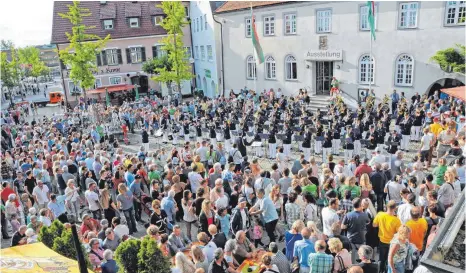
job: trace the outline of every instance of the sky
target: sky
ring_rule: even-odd
[[[2,0],[0,6],[0,39],[11,40],[13,41],[16,47],[22,47],[30,45],[36,45],[49,44],[51,39],[53,12],[53,0]]]

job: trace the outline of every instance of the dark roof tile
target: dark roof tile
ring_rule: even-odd
[[[116,7],[115,3],[108,3],[104,5],[101,5],[100,12],[100,19],[115,19],[116,17]]]
[[[125,16],[128,17],[141,17],[141,4],[139,3],[135,3],[131,2],[129,3],[125,3]]]
[[[160,26],[154,26],[152,19],[153,13],[155,6],[160,4],[160,1],[148,1],[133,3],[135,1],[108,1],[104,4],[101,4],[100,1],[82,1],[79,5],[84,8],[88,8],[92,15],[83,18],[83,23],[87,26],[95,26],[95,28],[88,30],[88,33],[97,35],[103,39],[109,33],[113,39],[121,38],[160,35],[166,34],[166,31]],[[66,32],[71,33],[72,26],[68,19],[62,18],[59,13],[68,13],[68,5],[72,5],[72,1],[55,1],[54,5],[52,31],[51,44],[57,44],[68,43]],[[131,14],[137,14],[137,5],[139,7],[140,27],[138,28],[131,28],[128,26],[126,12],[126,4],[133,4],[129,9]],[[110,30],[103,30],[101,19],[102,14],[109,16],[112,4],[115,8],[114,29]],[[160,8],[160,14],[163,14]]]

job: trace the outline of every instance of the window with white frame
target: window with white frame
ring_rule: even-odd
[[[207,60],[211,62],[213,61],[213,52],[212,47],[211,45],[207,45],[206,47],[207,51]]]
[[[133,18],[129,18],[129,24],[130,28],[138,28],[139,26],[139,18],[137,17],[131,17]]]
[[[252,21],[251,17],[246,17],[245,20],[245,33],[246,37],[251,37],[252,35]]]
[[[405,29],[412,28],[416,28],[417,26],[418,11],[419,3],[417,2],[409,2],[407,3],[400,3],[399,14],[399,28]]]
[[[99,78],[95,78],[95,88],[101,87],[102,85],[101,79]]]
[[[364,5],[360,6],[360,12],[359,29],[363,31],[369,31],[370,29],[370,25],[368,20],[369,10],[368,6],[367,5]],[[378,6],[376,3],[375,7],[374,22],[375,29],[377,29],[377,20]]]
[[[285,68],[286,80],[297,80],[297,62],[295,57],[291,55],[288,55],[285,59]]]
[[[200,31],[199,24],[199,18],[196,18],[196,31],[199,32]]]
[[[275,35],[275,20],[274,16],[265,16],[264,19],[264,25],[263,23],[264,29],[264,36],[270,36]]]
[[[359,83],[361,84],[365,84],[374,83],[374,60],[373,56],[372,58],[367,54],[366,54],[362,56],[361,57],[359,61]]]
[[[201,15],[200,20],[200,29],[202,32],[203,28],[203,18]]]
[[[114,85],[121,84],[122,80],[122,77],[120,76],[116,77],[109,77],[109,79],[110,85]]]
[[[105,52],[108,66],[109,65],[115,65],[119,64],[118,57],[118,50],[116,49],[106,49]]]
[[[284,16],[285,30],[285,34],[296,34],[297,32],[297,18],[296,14],[285,14]]]
[[[265,78],[270,80],[271,79],[276,79],[276,64],[274,59],[272,56],[268,56],[265,60],[265,70],[266,68]]]
[[[450,25],[448,26],[457,25],[463,25],[465,24],[466,16],[466,1],[448,1],[447,3],[446,1],[445,18],[445,25]]]
[[[104,29],[109,30],[114,28],[113,21],[112,19],[106,19],[108,20],[103,20]]]
[[[246,60],[247,66],[247,73],[246,75],[247,79],[255,79],[256,77],[256,62],[254,57],[252,56],[248,56]]]
[[[319,10],[318,9],[316,18],[317,22],[316,24],[317,26],[317,32],[320,33],[324,33],[331,32],[331,28],[332,10],[330,9],[327,9],[323,10]]]
[[[142,51],[141,47],[131,47],[130,49],[131,63],[138,63],[142,62]]]
[[[413,74],[414,60],[411,55],[403,54],[396,59],[395,85],[400,86],[412,86],[413,84]]]
[[[201,61],[202,59],[204,62],[205,58],[205,51],[204,46],[200,46]]]
[[[204,14],[204,29],[207,30],[208,24],[206,16],[206,14]]]
[[[195,59],[199,59],[199,55],[200,57],[199,52],[199,48],[200,47],[196,46],[195,45],[194,56]]]
[[[156,27],[157,26],[161,25],[162,22],[164,17],[162,16],[153,16],[153,23]]]
[[[192,57],[191,48],[192,47],[184,47],[185,51],[185,59],[188,59]]]

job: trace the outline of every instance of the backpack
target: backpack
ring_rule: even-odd
[[[221,151],[215,151],[215,161],[220,163],[223,166],[227,164],[226,159],[223,152]]]
[[[228,162],[230,163],[234,162],[234,158],[233,160],[234,155],[239,151],[237,150],[236,149],[234,153],[229,155],[228,158]]]

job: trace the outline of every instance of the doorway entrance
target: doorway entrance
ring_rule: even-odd
[[[331,83],[333,76],[333,62],[321,62],[317,61],[316,64],[316,94],[319,95],[330,95]]]
[[[139,93],[148,93],[149,86],[148,81],[148,77],[144,75],[139,75],[141,76],[135,76],[131,77],[131,84],[137,84],[140,86],[138,90]]]

